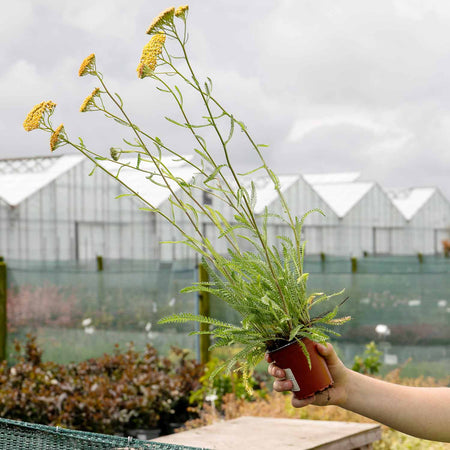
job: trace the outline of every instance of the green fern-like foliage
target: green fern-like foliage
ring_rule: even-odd
[[[211,281],[197,283],[182,290],[182,292],[207,292],[223,300],[242,317],[241,326],[237,326],[208,317],[185,313],[172,315],[161,319],[159,323],[179,323],[194,321],[210,325],[211,330],[194,332],[190,334],[209,334],[216,338],[212,348],[235,345],[242,349],[229,360],[217,368],[212,377],[222,369],[233,370],[235,366],[250,370],[261,360],[267,350],[272,350],[294,340],[298,341],[309,359],[306,349],[300,339],[308,338],[316,342],[326,342],[330,334],[339,335],[335,331],[328,328],[329,325],[339,325],[350,319],[349,317],[336,318],[338,306],[327,312],[312,317],[314,306],[344,292],[327,295],[321,293],[308,295],[307,290],[308,273],[303,273],[303,260],[305,245],[300,246],[300,253],[291,238],[284,236],[278,236],[279,246],[274,245],[268,252],[266,242],[261,245],[256,239],[258,235],[266,235],[266,225],[262,225],[260,230],[252,229],[247,222],[246,228],[251,234],[245,238],[253,245],[253,251],[242,252],[230,250],[227,256],[216,255],[213,261],[203,260]],[[301,234],[301,225],[294,231]]]

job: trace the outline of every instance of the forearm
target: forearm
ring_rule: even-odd
[[[445,387],[441,388],[422,388],[397,385],[372,378],[349,370],[347,376],[347,396],[339,406],[370,418],[402,432],[421,438],[446,442],[450,442],[450,389]]]

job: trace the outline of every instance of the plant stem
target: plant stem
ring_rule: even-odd
[[[208,112],[210,119],[222,146],[227,163],[227,165],[239,189],[242,189],[239,179],[232,166],[229,157],[227,146],[215,122],[214,117],[202,89],[200,87],[199,83],[188,58],[184,43],[181,40],[175,28],[174,27],[175,34],[179,43],[180,43],[184,56],[185,60],[198,91],[200,94],[206,109]],[[273,268],[272,263],[267,246],[267,242],[262,237],[260,231],[256,223],[255,217],[246,197],[247,196],[243,196],[247,211],[248,211],[256,234],[262,246],[265,256],[273,277],[275,281],[278,292],[283,303],[283,307],[287,315],[288,312],[288,308],[286,300]],[[289,323],[289,327],[292,327],[291,323]],[[262,157],[258,150],[258,154]]]
[[[204,237],[201,231],[187,210],[183,208],[183,204],[170,185],[160,167],[160,165],[164,166],[161,161],[157,161],[155,157],[149,152],[138,131],[134,123],[130,120],[128,116],[122,107],[117,101],[114,96],[110,93],[104,82],[102,78],[98,72],[96,72],[97,76],[105,91],[110,98],[120,111],[133,130],[135,134],[143,149],[145,150],[152,160],[153,164],[154,164],[167,187],[173,197],[178,203],[183,210],[194,229],[197,233],[202,241],[203,242],[205,241]],[[179,183],[177,185],[181,187]],[[166,171],[168,169],[165,167]]]

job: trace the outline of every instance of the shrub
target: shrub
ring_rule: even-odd
[[[359,373],[375,375],[378,374],[382,363],[380,359],[383,354],[383,352],[378,349],[376,344],[373,341],[366,345],[365,350],[363,356],[357,355],[355,356],[353,365],[352,370],[359,372]]]
[[[200,378],[201,387],[197,390],[192,392],[190,399],[191,403],[202,405],[205,401],[214,402],[214,405],[220,407],[226,394],[233,394],[236,398],[251,401],[253,397],[248,391],[245,384],[247,383],[257,396],[264,398],[268,392],[264,385],[259,378],[257,373],[250,376],[247,382],[244,381],[242,371],[237,370],[229,373],[221,372],[212,379],[211,374],[224,362],[219,358],[213,357],[206,365],[204,374]]]
[[[117,345],[113,354],[75,364],[59,365],[53,362],[42,362],[42,351],[36,346],[35,337],[29,336],[24,349],[20,343],[15,344],[19,362],[10,368],[4,361],[0,367],[0,413],[1,417],[103,433],[126,433],[129,429],[159,427],[166,431],[168,422],[184,421],[194,417],[188,414],[187,409],[190,392],[200,387],[198,380],[203,373],[203,367],[188,357],[188,351],[173,348],[171,358],[160,357],[153,347],[148,345],[143,353],[136,352],[131,344],[125,352],[121,352]]]

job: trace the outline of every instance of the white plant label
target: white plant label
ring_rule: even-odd
[[[291,369],[287,368],[285,369],[284,370],[286,375],[286,379],[290,380],[292,382],[293,386],[292,392],[293,391],[300,391],[300,388],[297,382]]]

